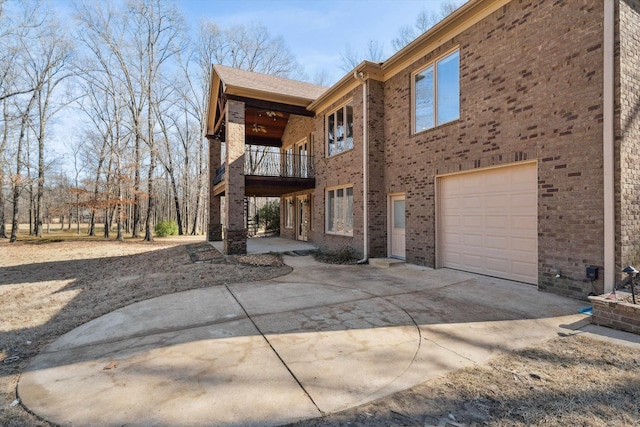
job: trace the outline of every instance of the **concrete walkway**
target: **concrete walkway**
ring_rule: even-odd
[[[280,237],[255,237],[247,239],[247,254],[261,254],[273,252],[276,253],[281,253],[297,251],[308,251],[318,249],[313,245],[303,241],[299,241]],[[208,242],[220,252],[223,252],[224,245],[223,241]]]
[[[311,257],[284,257],[294,270],[290,275],[271,280],[194,290],[144,301],[113,312],[88,323],[59,338],[34,359],[19,381],[18,392],[24,406],[43,418],[59,425],[130,426],[214,425],[219,426],[279,425],[346,409],[404,389],[459,368],[486,361],[498,352],[533,345],[568,331],[586,318],[576,312],[587,303],[539,292],[533,286],[444,269],[435,270],[408,265],[385,269],[368,266],[336,266],[315,263]]]

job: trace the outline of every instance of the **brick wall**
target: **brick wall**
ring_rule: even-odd
[[[616,103],[615,130],[616,152],[616,250],[617,278],[624,274],[620,272],[626,265],[633,265],[639,268],[640,260],[640,0],[620,0],[617,4],[618,18],[617,22],[616,77]]]
[[[311,117],[307,117],[295,115],[290,115],[288,122],[282,137],[282,148],[285,149],[290,147],[299,142],[305,138],[309,138],[309,134],[313,132],[314,128],[314,119]]]
[[[313,117],[306,117],[295,115],[291,115],[282,137],[282,149],[285,150],[293,146],[306,138],[309,145],[310,154],[315,155],[314,151],[312,134],[314,130],[315,123]],[[306,195],[312,199],[311,195],[314,194],[312,190],[299,191],[301,192],[288,193],[282,196],[280,202],[280,236],[289,239],[297,239],[296,221],[298,213],[297,206],[294,205],[294,223],[292,228],[285,228],[286,197],[290,197],[296,204],[296,197]],[[311,220],[308,224],[307,236],[307,240],[313,241],[314,237],[314,218],[310,216]],[[311,201],[307,209],[309,210],[308,215],[312,213],[312,205],[313,201]]]
[[[598,296],[588,297],[593,306],[593,310],[592,323],[603,326],[634,333],[640,334],[640,305],[621,301],[609,300],[604,297]]]
[[[363,252],[363,222],[362,147],[362,87],[360,86],[349,94],[325,110],[317,113],[315,120],[315,140],[314,153],[316,164],[316,187],[314,195],[314,215],[315,225],[314,242],[321,248],[327,250],[337,250],[350,247],[361,256]],[[340,236],[325,233],[325,192],[328,187],[353,184],[354,196],[354,231],[353,236]],[[326,144],[325,115],[344,105],[349,100],[353,106],[354,121],[353,125],[354,149],[330,157],[326,156]]]
[[[603,9],[600,0],[544,1],[514,1],[412,65],[386,82],[384,90],[384,125],[386,162],[385,193],[406,192],[406,241],[408,262],[430,266],[435,266],[435,175],[533,159],[538,159],[539,192],[538,196],[539,234],[539,285],[541,289],[569,295],[582,296],[603,285],[601,279],[593,284],[585,281],[585,267],[592,264],[603,268],[602,85],[602,31]],[[411,74],[454,47],[460,48],[461,92],[461,119],[415,135],[411,135]],[[562,277],[555,279],[554,269],[560,270]]]
[[[368,131],[369,146],[368,150],[369,164],[369,199],[368,203],[369,231],[369,257],[385,257],[387,253],[387,194],[385,190],[385,176],[384,172],[385,156],[384,131],[384,83],[373,80],[368,80],[368,120],[369,124]]]
[[[225,210],[224,254],[245,254],[247,233],[245,221],[245,205],[244,201],[245,195],[244,165],[245,147],[245,108],[244,103],[230,100],[227,102],[226,133],[226,151]]]

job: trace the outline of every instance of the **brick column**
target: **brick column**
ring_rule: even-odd
[[[245,194],[244,160],[245,156],[245,106],[243,102],[228,100],[226,116],[226,149],[225,212],[224,253],[228,255],[239,254],[246,254],[247,230],[245,226],[244,202]]]
[[[207,241],[222,241],[221,208],[221,198],[214,196],[214,180],[217,168],[221,166],[221,141],[217,139],[211,138],[209,141],[209,211],[207,237]]]

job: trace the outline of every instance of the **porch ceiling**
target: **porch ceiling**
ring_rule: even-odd
[[[262,109],[248,106],[245,110],[245,143],[252,145],[273,146],[280,147],[282,142],[282,137],[288,122],[289,113],[273,110]]]

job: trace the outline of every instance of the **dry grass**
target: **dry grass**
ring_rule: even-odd
[[[495,358],[486,366],[478,366],[461,370],[377,401],[318,420],[302,422],[295,425],[306,426],[436,426],[447,419],[465,426],[493,426],[497,427],[528,426],[640,426],[640,356],[638,350],[583,337],[578,334],[554,339],[539,347],[522,350]]]
[[[185,245],[202,243],[202,237],[163,238],[150,243],[129,239],[123,242],[102,239],[69,237],[57,235],[49,237],[62,242],[34,244],[31,238],[11,244],[5,239],[0,240],[0,426],[48,426],[20,406],[10,406],[16,397],[16,387],[19,376],[31,358],[38,354],[44,346],[79,325],[121,307],[149,298],[191,289],[272,278],[288,273],[292,270],[280,262],[271,266],[239,265],[219,257],[206,257],[208,261],[193,264]]]

